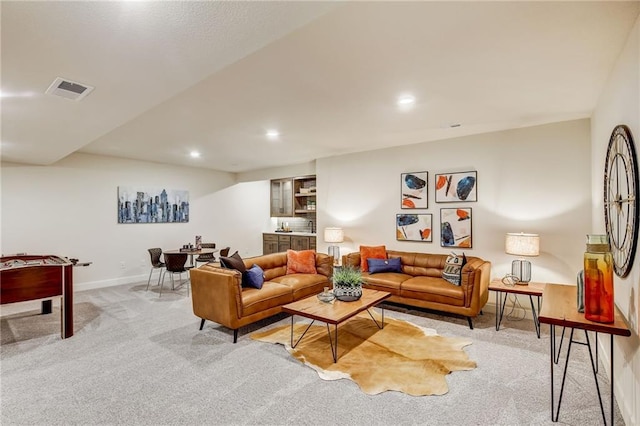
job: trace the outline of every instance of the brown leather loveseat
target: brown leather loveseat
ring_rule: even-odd
[[[234,330],[234,344],[237,340],[238,328],[280,313],[283,305],[322,292],[324,287],[330,287],[330,278],[333,272],[332,257],[321,253],[315,253],[316,274],[299,273],[287,274],[287,253],[283,252],[242,259],[247,269],[256,264],[264,271],[264,282],[261,289],[242,287],[242,275],[238,270],[221,268],[209,263],[190,271],[193,311],[195,315],[201,318],[200,331],[202,329],[206,319]]]
[[[443,254],[432,254],[386,250],[387,258],[401,258],[401,272],[384,272],[372,274],[363,271],[363,284],[367,288],[389,292],[392,296],[387,301],[465,316],[471,329],[473,329],[472,317],[477,316],[488,301],[491,263],[476,257],[467,257],[467,263],[462,267],[460,285],[455,285],[442,278],[446,260],[448,256]],[[343,267],[348,266],[360,269],[361,261],[360,252],[355,252],[343,256]]]

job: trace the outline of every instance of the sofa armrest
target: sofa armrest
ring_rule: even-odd
[[[322,253],[316,253],[316,269],[317,273],[331,278],[333,274],[333,264],[332,257],[326,254]]]
[[[342,266],[345,267],[350,267],[355,268],[359,270],[361,265],[360,253],[361,252],[357,251],[342,256]]]
[[[488,301],[491,263],[480,258],[474,257],[469,260],[462,269],[461,278],[461,286],[465,293],[466,307],[473,308],[474,312],[479,312]]]
[[[199,268],[190,270],[191,287],[193,311],[195,315],[203,319],[213,321],[232,329],[238,328],[238,321],[242,315],[242,300],[241,273],[236,270],[220,268],[209,265],[205,265]]]

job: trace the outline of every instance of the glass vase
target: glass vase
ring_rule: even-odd
[[[584,308],[585,318],[591,321],[603,323],[614,323],[614,311],[613,264],[612,255],[610,251],[608,239],[607,235],[601,235],[591,234],[587,236],[587,249],[584,255]]]

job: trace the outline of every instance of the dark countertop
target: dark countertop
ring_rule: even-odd
[[[316,233],[304,232],[278,232],[272,231],[270,232],[263,232],[263,234],[284,235],[297,236],[301,236],[316,237],[317,235]]]

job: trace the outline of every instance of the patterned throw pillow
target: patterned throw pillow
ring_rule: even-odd
[[[235,269],[242,273],[246,272],[246,267],[240,255],[239,255],[237,251],[231,256],[227,257],[221,256],[220,259],[221,266],[228,269]]]
[[[466,255],[459,256],[452,252],[452,254],[448,256],[445,262],[445,266],[442,274],[442,278],[455,285],[460,286],[461,284],[461,275],[463,266],[467,263]]]
[[[315,265],[315,250],[303,250],[301,251],[287,250],[287,274],[300,273],[313,274],[317,273]]]
[[[386,247],[384,245],[380,246],[360,246],[361,272],[368,272],[368,259],[387,259]]]
[[[261,289],[264,283],[264,272],[260,266],[254,263],[251,268],[247,269],[242,275],[242,287],[250,287],[258,289]]]

